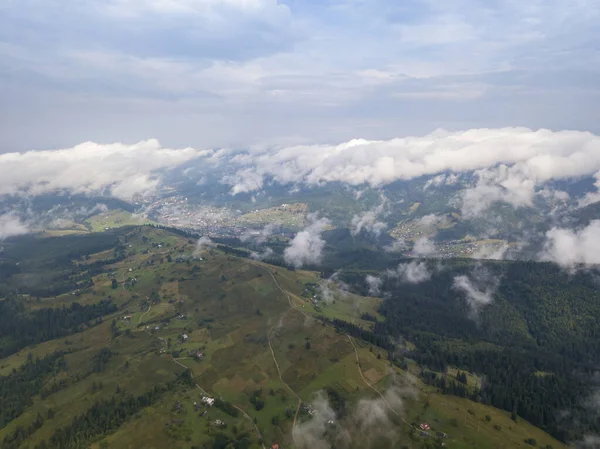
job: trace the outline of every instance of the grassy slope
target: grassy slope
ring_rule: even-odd
[[[215,250],[208,250],[201,261],[167,262],[166,256],[190,255],[194,247],[192,242],[157,229],[143,228],[126,235],[130,256],[110,268],[120,282],[134,276],[139,281],[133,287],[125,281],[114,291],[109,274],[97,275],[93,291],[77,298],[82,303],[92,303],[109,296],[122,308],[116,316],[120,331],[130,330],[131,335],[111,336],[109,316],[103,324],[66,338],[37,345],[1,361],[2,375],[23,363],[28,353],[40,356],[58,349],[67,350],[68,377],[89,372],[95,353],[107,346],[115,353],[102,373],[92,373],[42,400],[38,397],[27,411],[0,432],[0,440],[19,425],[28,426],[39,412],[44,415],[51,406],[58,413],[30,438],[31,446],[50,436],[55,428],[69,424],[73,417],[89,408],[96,400],[114,395],[118,384],[121,391],[139,395],[155,384],[169,380],[185,366],[191,370],[200,388],[234,403],[255,419],[266,444],[277,443],[290,448],[293,417],[286,417],[286,410],[296,411],[299,396],[303,403],[311,401],[316,392],[326,387],[334,387],[354,403],[360,398],[374,398],[378,395],[365,383],[356,363],[354,348],[349,338],[309,317],[318,313],[301,296],[305,282],[315,282],[316,274],[301,271],[293,272],[225,255]],[[402,412],[408,421],[428,420],[438,430],[448,433],[447,447],[526,447],[523,438],[534,437],[540,443],[563,447],[539,430],[522,421],[513,424],[506,413],[462,399],[439,395],[417,382],[418,399],[408,399]],[[250,421],[242,416],[235,419],[213,408],[203,418],[190,405],[202,395],[199,389],[181,389],[170,393],[159,403],[142,411],[113,434],[104,438],[109,447],[178,447],[185,448],[209,442],[214,429],[209,423],[219,418],[228,423],[227,432],[248,433],[259,448],[256,433]],[[355,341],[363,375],[381,391],[408,374],[387,365],[386,354]],[[328,315],[359,322],[360,312],[374,312],[376,300],[352,296],[339,297],[326,310]],[[405,435],[409,427],[396,418],[401,432],[397,439],[409,447],[420,447],[421,441]],[[41,300],[44,306],[65,304],[74,299],[70,294]],[[263,409],[257,411],[249,399],[255,390],[262,390]],[[150,304],[147,299],[154,288],[162,296],[160,304]],[[191,355],[199,349],[205,358],[197,362]],[[178,400],[184,404],[180,412],[173,411],[173,403]],[[269,342],[279,366],[281,379],[274,361]],[[190,335],[188,341],[180,342],[182,333]],[[93,383],[104,385],[97,391],[92,391]],[[486,415],[492,416],[492,423],[482,421]],[[279,416],[279,425],[272,424],[274,416]],[[288,295],[277,288],[273,277]],[[132,320],[120,319],[130,313]],[[501,425],[501,430],[494,429],[493,424]],[[151,244],[161,243],[162,249]]]

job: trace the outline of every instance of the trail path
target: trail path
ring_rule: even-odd
[[[292,426],[292,429],[295,428],[297,419],[302,402],[301,398],[299,396],[283,379],[281,371],[273,348],[271,342],[271,334],[275,328],[276,329],[278,325],[274,325],[269,331],[268,336],[268,342],[272,357],[278,373],[281,382],[298,400],[297,408],[295,414]]]
[[[349,340],[353,347],[355,354],[358,370],[361,378],[366,385],[380,396],[392,412],[400,418],[402,422],[412,428],[414,426],[410,423],[393,407],[379,390],[367,381],[362,372],[358,350],[353,339],[349,334],[345,334]],[[285,295],[288,300],[290,307],[303,315],[309,319],[322,323],[331,328],[336,329],[335,327],[328,323],[323,321],[316,317],[308,314],[293,304],[291,297],[293,296],[303,302],[301,299],[283,289],[271,271],[265,267],[257,263],[254,264],[268,272],[277,288]],[[465,421],[469,421],[469,424],[478,429],[481,428],[487,433],[496,438],[499,438],[492,430],[484,426],[475,425],[475,420],[469,417],[465,416]],[[509,437],[506,439],[520,447],[520,443]],[[296,419],[294,419],[294,427],[296,423]],[[275,357],[273,352],[274,361]]]
[[[357,367],[361,378],[365,384],[379,395],[387,405],[393,413],[400,417],[405,424],[410,425],[402,416],[399,412],[394,409],[384,396],[383,394],[367,381],[363,374],[360,366],[360,362],[358,350],[352,338],[349,334],[345,334],[349,340],[353,347],[357,363]],[[269,273],[277,288],[286,296],[291,307],[305,316],[310,319],[324,324],[335,329],[335,327],[313,316],[308,314],[295,306],[292,302],[290,294],[282,288],[274,276],[271,271],[262,266],[257,264],[257,266],[261,267]],[[275,358],[272,348],[273,358]],[[269,346],[270,344],[270,338],[269,340]],[[295,425],[295,420],[294,421],[294,427]]]
[[[151,310],[152,305],[150,304],[149,303],[148,310],[141,315],[140,316],[138,320],[138,327],[141,323],[141,321],[144,316]]]

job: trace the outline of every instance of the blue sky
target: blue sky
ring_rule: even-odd
[[[72,146],[83,141],[130,142],[157,137],[164,145],[206,147],[325,142],[330,143],[358,137],[377,139],[428,133],[438,128],[457,129],[509,126],[600,131],[600,0],[386,0],[0,0],[0,152]]]

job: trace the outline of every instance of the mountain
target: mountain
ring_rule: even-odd
[[[471,354],[469,343],[493,346],[495,334],[478,333],[476,326],[469,326],[471,334],[452,334],[452,322],[432,332],[415,321],[411,327],[395,317],[396,300],[406,302],[408,298],[396,297],[391,282],[381,287],[395,296],[386,300],[360,294],[362,274],[351,271],[327,278],[317,271],[290,270],[234,255],[229,245],[202,243],[180,231],[146,226],[121,228],[105,232],[57,237],[15,237],[5,242],[4,262],[19,264],[21,271],[4,276],[10,288],[2,302],[0,389],[3,405],[0,416],[1,447],[217,447],[256,448],[273,446],[288,447],[310,443],[352,448],[433,447],[530,447],[530,443],[557,448],[565,446],[519,416],[484,403],[485,388],[474,365],[465,379],[467,364],[447,365],[444,389],[436,385],[431,374],[438,367],[424,356],[430,353],[428,340],[415,337],[421,332],[430,332],[442,344],[464,337],[464,344],[454,346],[454,354]],[[515,343],[530,342],[513,326],[506,330]],[[40,285],[20,282],[25,277],[46,279],[43,293]],[[574,332],[559,333],[550,344],[576,337]],[[570,291],[562,278],[557,278],[552,288]],[[343,232],[330,245],[348,238]],[[523,306],[514,294],[515,309]],[[422,305],[433,314],[434,306]],[[434,288],[435,280],[422,288]]]

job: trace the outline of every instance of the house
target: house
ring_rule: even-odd
[[[187,341],[188,337],[188,335],[186,334],[182,334],[182,339],[183,341]]]
[[[279,445],[276,443],[273,444],[271,449],[280,449]]]
[[[216,399],[205,396],[201,398],[202,403],[203,403],[211,407],[214,405],[215,400]]]
[[[196,358],[200,360],[203,358],[203,353],[199,351],[197,351],[196,354]]]
[[[430,430],[430,428],[429,424],[425,423],[421,423],[419,426],[421,430],[425,431]]]
[[[225,426],[225,422],[221,421],[223,420],[218,419],[216,420],[215,420],[213,424],[218,427],[222,427]]]

